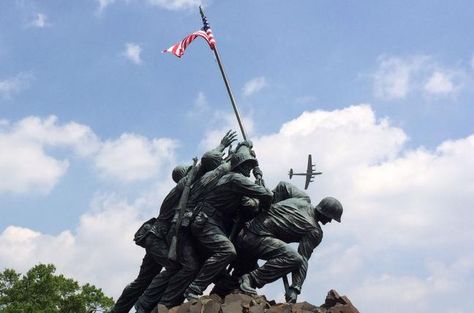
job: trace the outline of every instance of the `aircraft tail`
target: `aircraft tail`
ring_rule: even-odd
[[[294,169],[290,168],[289,173],[289,178],[291,179],[293,175],[293,170]]]

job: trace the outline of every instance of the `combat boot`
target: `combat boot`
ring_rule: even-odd
[[[147,313],[137,302],[134,306],[135,310],[136,310],[135,313]]]
[[[185,292],[184,295],[185,298],[189,301],[198,300],[200,296],[200,294],[192,289],[188,287]]]
[[[248,294],[252,294],[256,295],[257,293],[255,287],[253,287],[252,280],[249,274],[245,274],[239,278],[240,288],[242,291]]]

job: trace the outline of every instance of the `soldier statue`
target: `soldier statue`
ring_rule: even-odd
[[[125,288],[112,309],[109,313],[128,313],[133,306],[152,281],[155,276],[159,274],[163,267],[169,264],[168,256],[169,244],[167,237],[175,211],[186,181],[186,176],[189,172],[191,166],[177,166],[172,173],[172,178],[177,184],[168,194],[161,205],[158,217],[154,219],[152,224],[146,223],[140,228],[136,235],[135,242],[145,248],[146,252],[141,265],[139,273],[136,279],[128,285]],[[236,133],[232,131],[228,131],[223,138],[218,146],[214,149],[205,153],[201,159],[201,164],[197,170],[196,178],[198,178],[206,172],[211,170],[222,162],[223,150],[236,140]]]
[[[274,190],[274,202],[268,210],[264,210],[244,227],[237,238],[236,245],[239,259],[235,262],[233,276],[241,275],[239,281],[241,290],[247,293],[256,294],[255,288],[259,288],[280,278],[287,274],[292,272],[292,285],[287,288],[285,295],[287,302],[295,303],[306,276],[308,265],[308,261],[313,251],[322,240],[323,232],[319,223],[325,224],[334,220],[340,222],[343,210],[342,206],[337,199],[330,197],[323,198],[317,206],[312,205],[307,194],[290,183],[280,182]],[[293,249],[289,244],[293,242],[299,243],[297,250]],[[262,266],[258,266],[257,259],[267,260]]]
[[[271,205],[272,192],[264,187],[256,184],[249,179],[251,171],[258,166],[258,160],[248,151],[240,151],[232,155],[231,162],[231,172],[221,177],[214,188],[210,191],[198,205],[195,217],[191,225],[191,232],[201,250],[207,250],[209,254],[197,276],[188,287],[183,295],[189,300],[198,298],[213,281],[237,256],[235,247],[229,238],[238,215],[244,212],[238,212],[243,195],[258,199],[263,207]]]
[[[135,307],[138,313],[146,313],[152,311],[156,304],[158,303],[170,308],[180,304],[184,299],[183,295],[186,289],[199,272],[202,264],[202,259],[206,257],[202,252],[198,253],[196,249],[194,240],[189,232],[189,224],[198,212],[195,208],[203,201],[207,194],[215,188],[221,177],[227,174],[231,171],[232,158],[223,162],[215,169],[206,173],[201,177],[195,180],[192,185],[190,191],[189,198],[187,199],[185,216],[179,229],[179,235],[180,239],[177,246],[178,257],[176,261],[171,261],[165,266],[165,270],[155,277],[148,287],[140,297],[135,305]],[[231,154],[246,155],[251,155],[252,142],[248,141],[243,141],[237,145],[235,151],[231,151]],[[174,230],[179,212],[175,209],[175,216],[172,221],[172,225],[169,229]],[[174,234],[171,230],[168,235],[168,240]]]

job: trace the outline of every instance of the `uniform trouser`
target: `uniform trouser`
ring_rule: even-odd
[[[239,256],[238,260],[235,262],[234,273],[235,276],[240,276],[248,272],[255,287],[261,288],[266,284],[270,283],[295,270],[302,266],[304,262],[303,257],[294,249],[290,245],[279,239],[269,236],[259,236],[252,233],[247,230],[243,230],[239,235],[236,242],[236,246]],[[256,268],[256,263],[258,259],[267,260],[262,266]]]
[[[196,276],[200,268],[200,262],[194,246],[188,234],[182,234],[178,244],[178,260],[175,262],[170,262],[162,272],[156,276],[142,295],[137,302],[137,307],[140,307],[144,312],[151,312],[158,302],[169,308],[176,306],[182,303],[184,299],[183,294],[188,286]]]
[[[127,285],[118,299],[110,313],[128,313],[142,293],[144,292],[155,276],[159,274],[163,266],[167,265],[168,246],[165,240],[157,237],[150,233],[145,239],[145,245],[146,253],[141,264],[139,273],[136,279],[128,285]]]
[[[188,288],[196,294],[202,294],[204,291],[225,268],[229,264],[236,258],[236,251],[233,244],[227,237],[222,228],[208,220],[202,225],[198,225],[197,223],[193,223],[191,227],[192,235],[200,247],[208,252],[210,256],[206,259],[197,276]]]

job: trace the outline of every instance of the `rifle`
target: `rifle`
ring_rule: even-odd
[[[179,238],[180,229],[184,213],[188,199],[190,191],[191,185],[196,175],[197,169],[197,159],[195,156],[193,159],[193,163],[192,167],[190,171],[186,177],[186,182],[184,188],[180,197],[179,204],[178,203],[179,212],[177,221],[175,225],[175,232],[172,238],[168,254],[168,258],[173,261],[177,261],[177,245]]]

